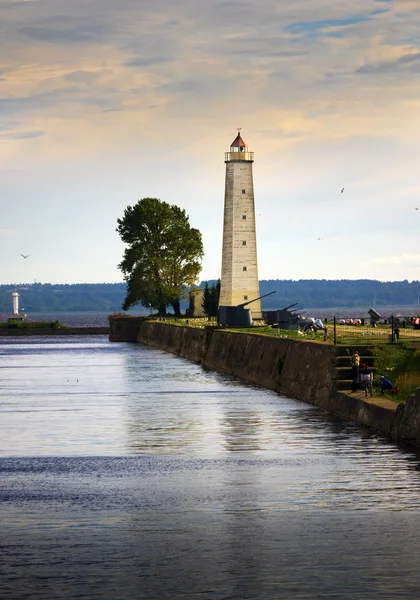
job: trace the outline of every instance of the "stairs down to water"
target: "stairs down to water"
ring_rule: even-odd
[[[373,360],[371,346],[343,346],[335,347],[334,365],[335,369],[334,373],[336,390],[345,391],[351,391],[352,377],[351,356],[356,349],[359,354],[361,367],[365,364],[374,369],[373,364]]]

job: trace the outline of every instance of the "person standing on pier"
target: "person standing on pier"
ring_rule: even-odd
[[[373,375],[372,371],[369,367],[368,364],[364,364],[362,369],[359,370],[359,374],[361,381],[365,397],[368,397],[368,392],[372,398],[373,394]]]
[[[357,351],[354,351],[354,352],[350,359],[352,368],[352,379],[356,379],[358,377],[360,362],[360,357]]]

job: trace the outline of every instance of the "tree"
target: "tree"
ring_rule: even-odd
[[[118,266],[122,270],[127,286],[126,296],[121,308],[126,310],[137,304],[158,309],[160,314],[166,314],[166,307],[170,305],[174,308],[175,314],[180,314],[180,298],[186,294],[186,287],[194,284],[201,269],[201,260],[204,254],[201,232],[190,226],[188,217],[183,209],[154,198],[142,198],[133,207],[127,206],[123,218],[117,220],[118,226],[116,230],[127,247],[124,252],[123,259]]]
[[[220,287],[221,283],[219,278],[216,282],[209,286],[208,281],[205,282],[204,289],[203,299],[202,304],[204,311],[209,318],[217,316],[217,312],[219,303],[220,291]]]

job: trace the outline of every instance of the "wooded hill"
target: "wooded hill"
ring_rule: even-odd
[[[420,281],[383,282],[372,280],[262,280],[260,284],[261,296],[275,290],[276,293],[262,301],[263,308],[281,308],[296,302],[303,308],[367,307],[374,306],[414,306],[419,312],[420,288]],[[120,311],[125,294],[125,283],[105,284],[48,284],[37,283],[33,284],[0,285],[0,313],[6,314],[12,311],[12,292],[16,290],[20,293],[20,307],[26,312],[61,312],[80,311],[113,312]],[[183,311],[187,306],[187,302],[183,301],[181,307]],[[200,287],[204,287],[203,281]]]

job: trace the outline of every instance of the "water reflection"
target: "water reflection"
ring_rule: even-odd
[[[242,410],[227,410],[221,422],[221,431],[224,438],[224,447],[227,451],[234,452],[260,451],[263,445],[268,439],[264,439],[265,429],[263,420],[259,416],[257,412],[248,410],[242,408]]]
[[[0,532],[6,574],[0,581],[0,597],[55,598],[235,598],[242,599],[301,598],[379,599],[420,597],[420,583],[417,562],[420,498],[419,454],[411,448],[401,448],[383,437],[325,413],[319,409],[231,379],[170,355],[137,345],[109,345],[105,340],[88,343],[50,340],[42,344],[1,344],[0,416],[3,430],[0,439]]]

